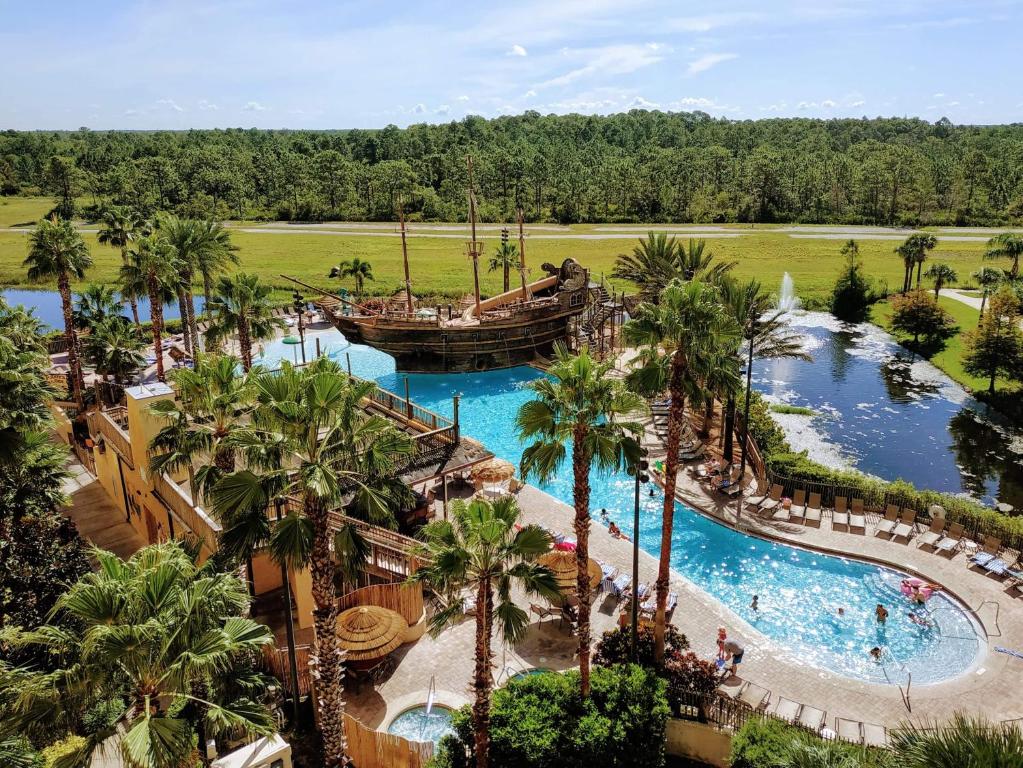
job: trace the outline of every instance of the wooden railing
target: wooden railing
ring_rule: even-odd
[[[433,756],[433,745],[429,742],[414,742],[398,736],[368,728],[346,712],[344,718],[344,728],[348,743],[350,757],[356,768],[425,768]]]
[[[108,444],[116,450],[126,462],[134,468],[135,464],[130,438],[127,429],[127,413],[125,408],[118,407],[110,409],[90,412],[88,419],[90,431],[93,435],[99,435]]]
[[[218,537],[222,529],[220,525],[208,515],[201,507],[193,505],[191,499],[185,495],[184,491],[165,474],[161,473],[153,473],[151,477],[154,491],[161,500],[174,514],[182,522],[189,528],[190,532],[200,539],[205,547],[211,552],[216,551],[218,544]]]
[[[287,648],[276,648],[271,645],[263,646],[263,657],[267,670],[276,677],[285,685],[286,695],[290,695],[294,688],[291,679],[290,663]],[[299,687],[299,697],[310,694],[311,689],[311,678],[309,665],[310,659],[310,645],[296,645],[296,663]]]
[[[96,469],[95,458],[91,449],[78,443],[73,437],[70,444],[72,451],[81,464],[87,468],[94,477],[96,474]]]
[[[420,583],[392,583],[390,584],[374,584],[354,590],[342,596],[339,600],[339,610],[343,611],[354,607],[370,605],[379,606],[397,612],[411,626],[419,622],[423,617],[424,603],[422,587]]]

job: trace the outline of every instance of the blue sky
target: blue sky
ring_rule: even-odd
[[[472,113],[488,117],[525,111],[607,113],[639,107],[706,112],[739,120],[775,116],[918,116],[933,121],[945,115],[959,124],[1023,121],[1023,4],[1017,0],[762,0],[758,2],[685,2],[610,0],[522,0],[518,2],[360,2],[243,0],[31,3],[0,0],[0,50],[4,51],[5,71],[0,83],[0,129],[252,127],[339,128],[449,121]]]

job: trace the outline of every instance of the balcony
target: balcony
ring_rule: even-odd
[[[127,409],[121,406],[99,411],[89,413],[88,421],[91,434],[102,438],[105,443],[110,446],[134,469],[135,463],[130,438],[128,432],[128,424]]]
[[[217,550],[219,537],[222,527],[206,513],[200,506],[194,505],[189,494],[173,481],[164,473],[153,473],[151,477],[154,493],[161,501],[202,543],[211,553]]]

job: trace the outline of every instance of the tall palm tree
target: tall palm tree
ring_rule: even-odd
[[[991,238],[988,242],[989,247],[985,254],[985,258],[992,259],[1008,258],[1012,261],[1009,273],[1010,279],[1015,280],[1019,273],[1019,265],[1020,259],[1023,254],[1023,236],[1016,233],[1006,232]]]
[[[681,271],[681,276],[686,280],[700,279],[707,282],[716,284],[728,274],[737,265],[738,261],[716,261],[712,252],[708,250],[706,241],[690,239],[687,245],[679,247],[679,264]]]
[[[941,288],[948,284],[955,283],[958,279],[957,273],[949,265],[941,263],[935,263],[930,266],[923,275],[933,280],[935,300],[938,299]]]
[[[28,278],[33,281],[56,279],[61,298],[72,396],[79,409],[84,407],[83,393],[84,380],[79,357],[78,341],[73,318],[73,309],[70,285],[71,278],[82,279],[93,263],[91,255],[81,236],[69,221],[58,219],[55,214],[51,219],[42,219],[30,237],[28,255],[24,262],[28,269]]]
[[[170,374],[178,398],[157,401],[150,410],[166,423],[152,440],[150,466],[153,472],[177,471],[183,468],[189,470],[193,499],[198,503],[197,490],[207,495],[220,478],[235,471],[237,451],[230,440],[249,425],[250,416],[255,404],[255,391],[248,376],[238,374],[239,358],[226,355],[199,355],[192,369],[180,368]],[[192,479],[191,475],[197,462],[200,468]]]
[[[238,264],[237,247],[231,243],[229,230],[220,223],[212,220],[202,220],[194,224],[193,234],[197,242],[194,252],[195,264],[203,279],[204,303],[209,303],[212,294],[214,278],[226,270],[229,265]]]
[[[358,257],[354,257],[349,260],[343,260],[338,265],[331,268],[328,277],[344,280],[350,276],[353,280],[356,295],[361,295],[363,291],[365,280],[374,281],[371,263],[363,260]]]
[[[623,328],[623,337],[628,345],[640,347],[640,352],[627,379],[633,389],[647,395],[656,395],[667,389],[671,398],[669,412],[665,467],[665,494],[662,521],[661,547],[657,583],[657,609],[655,621],[655,655],[658,661],[663,658],[672,535],[680,445],[685,416],[686,397],[697,398],[703,394],[698,377],[708,357],[716,350],[733,346],[740,334],[740,329],[721,304],[719,289],[698,279],[688,282],[675,278],[664,288],[657,305],[645,301],[637,309],[632,319]]]
[[[488,267],[488,271],[492,272],[500,269],[503,270],[503,292],[507,293],[510,289],[510,273],[512,268],[518,268],[519,264],[518,247],[514,244],[503,240],[497,247],[489,261]]]
[[[463,591],[474,596],[476,630],[473,719],[475,767],[488,768],[490,737],[490,697],[492,686],[492,639],[495,621],[505,643],[514,643],[522,637],[529,623],[528,614],[512,600],[512,588],[517,585],[527,594],[554,600],[561,594],[551,571],[535,561],[551,547],[550,535],[534,524],[515,529],[520,513],[514,497],[504,497],[493,502],[476,498],[467,503],[459,499],[452,504],[451,519],[431,522],[421,532],[426,563],[411,578],[427,584],[441,597],[442,608],[431,617],[431,629],[436,634],[463,615]]]
[[[144,345],[142,340],[137,334],[133,325],[117,315],[100,321],[93,321],[92,332],[83,340],[83,353],[85,357],[104,378],[113,376],[115,383],[121,384],[137,371],[145,367],[146,359],[142,352]]]
[[[51,414],[47,404],[56,394],[43,375],[49,363],[46,346],[43,342],[42,323],[21,306],[9,307],[0,296],[0,367],[5,385],[0,388],[0,464],[7,463],[20,466],[21,450],[27,436],[40,433],[51,425]],[[10,460],[16,457],[20,458],[16,463]],[[0,540],[5,538],[0,530]],[[16,515],[18,505],[14,504]]]
[[[938,241],[934,235],[925,233],[916,233],[909,236],[900,246],[896,247],[895,252],[902,257],[904,265],[904,280],[902,293],[906,293],[912,286],[912,274],[915,266],[917,272],[916,283],[918,288],[921,280],[922,265],[926,261],[928,252],[936,247]]]
[[[64,733],[73,722],[86,727],[84,743],[55,764],[62,767],[87,765],[106,738],[119,733],[118,746],[125,763],[136,768],[178,768],[196,763],[195,744],[234,730],[266,736],[275,730],[268,708],[250,695],[233,693],[243,687],[258,694],[263,685],[262,678],[245,672],[239,662],[273,641],[269,628],[243,616],[249,605],[244,586],[234,575],[215,571],[210,564],[198,566],[195,554],[177,541],[145,547],[125,562],[108,552],[93,550],[100,569],[83,577],[58,601],[55,615],[64,621],[22,635],[19,641],[47,648],[57,662],[67,664],[52,673],[9,669],[0,674],[1,701],[6,704],[3,720],[28,734]],[[114,724],[103,723],[102,718],[81,719],[91,708],[110,702],[121,702]]]
[[[640,299],[656,304],[662,289],[673,279],[691,280],[697,278],[710,282],[715,282],[732,269],[736,262],[715,262],[712,252],[708,250],[704,240],[695,241],[690,239],[687,247],[665,233],[649,232],[645,240],[641,239],[630,254],[622,254],[617,257],[612,274],[613,278],[628,280],[638,286]]]
[[[147,295],[149,299],[154,353],[158,381],[165,381],[164,359],[162,340],[164,326],[163,313],[164,304],[174,300],[180,279],[180,272],[174,248],[165,238],[158,234],[137,237],[128,253],[128,260],[121,268],[121,283],[129,289]]]
[[[1004,280],[1005,276],[1004,272],[1000,269],[993,267],[983,267],[971,274],[971,277],[976,280],[982,291],[982,302],[980,308],[980,315],[978,319],[978,326],[984,317],[984,312],[988,297],[992,291]]]
[[[250,370],[253,364],[252,346],[255,341],[271,338],[276,330],[284,327],[283,319],[273,316],[272,289],[268,284],[262,283],[255,274],[236,273],[229,276],[222,276],[217,283],[216,292],[207,305],[207,311],[211,314],[206,338],[212,343],[219,345],[229,336],[237,334],[242,365],[245,371]]]
[[[382,417],[367,414],[360,405],[376,385],[351,379],[334,360],[322,356],[303,369],[285,362],[279,371],[258,373],[252,377],[257,403],[250,426],[229,441],[244,454],[246,468],[221,478],[212,491],[214,511],[230,525],[241,518],[261,514],[278,503],[288,506],[293,495],[299,501],[274,528],[270,546],[274,559],[293,569],[309,567],[313,585],[315,651],[312,669],[317,682],[326,765],[331,768],[347,765],[347,746],[343,729],[343,651],[338,644],[336,629],[338,610],[333,544],[336,534],[331,522],[331,510],[341,507],[364,514],[373,521],[393,519],[390,510],[395,504],[395,476],[400,465],[414,451],[411,439]]]
[[[1023,764],[1023,730],[1015,723],[992,723],[958,712],[948,723],[934,728],[902,727],[892,731],[892,748],[899,768],[960,768],[964,766],[983,766],[991,768],[1020,768]]]
[[[578,615],[577,635],[582,696],[589,696],[590,622],[591,604],[588,545],[590,522],[590,467],[604,472],[617,469],[638,459],[640,424],[625,420],[629,414],[645,409],[643,398],[627,390],[621,381],[610,377],[614,362],[596,362],[585,350],[574,356],[559,343],[547,376],[530,382],[528,386],[534,396],[521,406],[516,417],[516,426],[522,441],[531,441],[522,454],[520,472],[524,479],[533,476],[544,482],[554,477],[565,462],[570,445],[573,477],[574,528],[577,540],[576,546]]]
[[[109,319],[115,319],[120,320],[120,310],[122,306],[116,292],[112,286],[104,284],[91,283],[79,292],[74,309],[73,316],[76,327],[80,329],[91,329],[96,325]]]
[[[101,217],[102,226],[97,235],[99,243],[120,249],[123,264],[128,262],[128,249],[135,238],[148,233],[145,221],[138,215],[132,211],[112,205],[104,210]],[[136,327],[140,327],[140,321],[137,302],[137,295],[131,292],[125,293],[122,289],[122,296],[128,300],[132,311],[132,317]]]

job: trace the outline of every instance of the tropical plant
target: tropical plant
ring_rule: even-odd
[[[274,722],[266,706],[248,696],[231,696],[242,674],[241,660],[273,641],[268,628],[242,616],[248,608],[248,595],[237,577],[197,564],[196,555],[177,541],[145,547],[126,562],[102,550],[93,550],[100,569],[81,578],[57,603],[55,617],[66,621],[24,633],[17,642],[47,649],[67,665],[52,672],[6,669],[0,675],[5,724],[29,736],[60,732],[76,721],[92,726],[78,746],[55,762],[56,768],[86,765],[105,740],[117,733],[121,757],[133,768],[177,768],[195,759],[195,743],[233,731],[264,735],[274,732]],[[104,718],[82,718],[86,711],[112,700],[120,701],[119,713],[110,723]],[[262,685],[260,678],[249,675],[248,688],[258,692]]]
[[[208,494],[220,478],[235,471],[237,451],[230,440],[249,425],[251,412],[255,406],[255,392],[249,376],[239,374],[237,357],[225,355],[199,355],[193,367],[179,369],[170,374],[178,397],[156,401],[150,410],[165,423],[150,444],[150,469],[155,472],[176,472],[184,469],[188,470],[193,498],[197,498],[196,490]]]
[[[203,281],[204,303],[208,305],[212,296],[214,279],[231,265],[240,263],[236,252],[239,248],[231,243],[229,230],[216,220],[202,220],[192,223],[189,227],[194,238],[192,253],[195,260],[194,266],[202,276]]]
[[[411,578],[426,584],[441,597],[442,607],[431,619],[431,631],[436,635],[463,615],[464,593],[473,596],[476,627],[473,721],[476,768],[485,768],[489,765],[490,725],[490,696],[493,683],[492,638],[495,626],[506,643],[514,643],[523,637],[529,623],[529,615],[512,600],[512,588],[518,588],[528,594],[556,601],[561,595],[551,570],[537,563],[537,559],[551,549],[551,537],[537,525],[517,526],[520,512],[514,497],[506,496],[491,502],[485,499],[457,500],[452,504],[450,519],[431,522],[421,532],[426,563]]]
[[[489,261],[488,270],[492,272],[499,270],[503,270],[503,292],[507,293],[510,289],[510,273],[513,268],[518,268],[519,262],[518,249],[516,245],[503,240],[497,247]]]
[[[929,347],[940,343],[954,335],[958,329],[951,315],[938,304],[937,300],[921,290],[915,290],[907,294],[892,297],[891,302],[892,307],[891,326],[896,331],[911,335],[914,350],[918,348],[922,336],[925,341],[925,346]]]
[[[371,263],[354,256],[351,260],[343,260],[338,265],[331,268],[328,277],[343,280],[350,276],[353,280],[356,295],[361,295],[363,291],[365,280],[373,281],[374,277]]]
[[[922,266],[926,260],[928,252],[936,247],[938,241],[934,235],[923,233],[916,233],[907,237],[907,239],[894,250],[903,259],[904,269],[904,277],[902,293],[908,292],[912,286],[912,279],[914,267],[917,272],[916,284],[918,288],[920,283]]]
[[[682,245],[675,238],[664,233],[657,234],[650,232],[645,240],[640,240],[631,253],[618,255],[611,277],[630,281],[639,287],[640,299],[657,304],[661,290],[673,279],[692,280],[698,278],[708,282],[717,282],[733,268],[736,262],[715,262],[712,252],[706,249],[706,240],[690,240],[687,246]]]
[[[643,429],[638,422],[628,420],[629,415],[646,410],[642,398],[628,390],[621,381],[612,377],[613,362],[596,362],[585,349],[574,356],[561,344],[555,347],[554,359],[545,376],[527,384],[533,397],[522,404],[516,417],[516,427],[521,440],[530,442],[522,453],[520,469],[523,480],[533,475],[544,483],[555,476],[572,452],[574,526],[577,542],[576,546],[578,617],[578,655],[583,698],[589,695],[591,589],[589,571],[588,539],[590,526],[590,470],[606,473],[637,462],[640,448],[638,438]]]
[[[41,337],[41,324],[31,313],[20,306],[10,308],[0,297],[0,465],[16,456],[25,434],[43,429],[50,425],[50,414],[48,402],[56,394],[42,373],[49,360]]]
[[[993,395],[997,377],[1002,376],[1012,379],[1023,378],[1023,332],[1019,327],[1017,313],[1018,303],[1014,294],[1005,288],[991,298],[988,311],[976,329],[969,331],[963,335],[963,365],[965,370],[973,375],[986,377],[989,381],[988,392]]]
[[[141,350],[145,346],[130,323],[115,315],[102,320],[93,320],[92,331],[83,341],[83,354],[86,360],[105,378],[112,376],[117,384],[121,384],[137,371],[145,367],[146,359]]]
[[[987,300],[992,291],[1005,279],[1005,274],[1001,269],[993,267],[983,267],[972,273],[971,276],[981,288],[982,294],[982,299],[980,309],[980,315],[978,319],[978,325],[983,318]]]
[[[954,284],[958,279],[958,275],[949,265],[941,263],[935,263],[930,266],[924,274],[924,276],[932,280],[934,285],[934,298],[938,299],[941,289],[948,284]]]
[[[217,283],[216,293],[206,306],[210,319],[206,335],[211,344],[218,345],[233,334],[237,334],[242,365],[245,371],[251,370],[253,363],[252,347],[255,341],[272,338],[276,330],[284,327],[283,320],[273,315],[272,288],[253,274],[237,273],[230,276],[222,276]]]
[[[410,438],[381,416],[367,414],[361,404],[374,390],[375,384],[352,379],[330,358],[320,357],[303,369],[284,362],[279,372],[258,372],[250,378],[257,397],[250,428],[234,435],[228,443],[244,455],[245,468],[220,478],[212,490],[213,509],[227,528],[238,528],[241,535],[268,537],[273,558],[293,569],[310,568],[312,581],[315,651],[312,670],[317,682],[326,765],[333,768],[347,764],[347,746],[344,733],[343,650],[339,647],[336,630],[338,608],[333,545],[336,537],[330,514],[338,507],[376,521],[394,523],[391,510],[407,499],[407,490],[396,477],[400,464],[414,452]],[[289,509],[270,534],[258,531],[269,510],[279,503]]]
[[[723,262],[715,261],[713,253],[707,249],[707,243],[704,239],[698,240],[690,239],[687,245],[680,245],[678,252],[679,265],[682,278],[686,280],[700,279],[705,282],[716,284],[732,271],[738,262],[734,261]]]
[[[120,249],[122,261],[125,265],[128,261],[128,248],[137,237],[148,234],[148,224],[144,219],[133,211],[114,206],[105,209],[101,216],[101,228],[97,235],[99,243]],[[128,300],[132,311],[132,317],[136,327],[140,327],[140,320],[137,301],[139,295],[145,295],[145,293],[137,294],[130,292],[125,292],[122,288],[122,296]]]
[[[78,295],[75,305],[73,315],[75,324],[78,329],[89,329],[106,320],[115,318],[120,319],[121,302],[112,286],[104,284],[90,283]]]
[[[991,768],[1023,768],[1023,730],[1015,723],[996,724],[958,712],[947,724],[926,728],[910,725],[894,730],[892,734],[892,745],[899,768],[961,768],[968,766]]]
[[[163,309],[165,304],[175,299],[177,295],[177,286],[180,280],[180,272],[174,248],[167,240],[158,234],[137,237],[128,253],[128,260],[121,268],[121,283],[129,293],[144,294],[149,297],[152,335],[157,377],[159,381],[165,381],[163,338],[164,322]]]
[[[622,330],[625,342],[640,349],[627,380],[634,390],[649,396],[655,396],[667,390],[671,398],[669,412],[665,467],[665,495],[662,519],[661,549],[657,582],[657,610],[655,620],[655,645],[658,659],[663,658],[670,559],[679,455],[685,414],[685,399],[702,400],[703,391],[698,378],[708,358],[722,348],[734,348],[742,331],[721,303],[719,289],[698,279],[685,283],[675,278],[664,288],[658,304],[643,302]]]
[[[832,292],[830,302],[830,310],[838,319],[850,322],[861,322],[866,319],[870,305],[875,299],[870,280],[863,272],[863,266],[859,254],[859,247],[857,242],[851,239],[842,246],[841,252],[846,258],[846,264],[837,280]]]
[[[1010,232],[1005,232],[991,238],[988,242],[989,247],[985,254],[986,259],[997,259],[1008,258],[1011,263],[1009,274],[1010,279],[1015,280],[1019,273],[1019,262],[1023,252],[1023,236]]]
[[[79,354],[78,339],[74,324],[72,299],[70,285],[71,278],[82,279],[93,263],[91,255],[81,236],[71,222],[54,217],[40,221],[30,236],[29,243],[29,253],[23,264],[28,267],[28,278],[33,281],[56,279],[61,299],[72,396],[79,409],[84,407],[83,393],[84,381]]]

